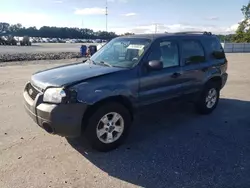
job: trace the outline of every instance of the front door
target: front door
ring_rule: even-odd
[[[152,45],[147,54],[147,56],[143,61],[142,69],[140,73],[139,99],[139,104],[144,105],[153,103],[168,99],[181,95],[182,82],[181,75],[181,71],[179,53],[179,47],[178,40],[170,39],[162,39],[160,40],[156,40]],[[150,70],[146,69],[148,62],[152,60],[159,60],[163,62],[163,69],[155,71]]]

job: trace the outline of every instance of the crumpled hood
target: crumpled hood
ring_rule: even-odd
[[[65,86],[79,81],[107,74],[115,72],[122,70],[125,68],[110,67],[85,63],[77,63],[75,64],[64,65],[62,66],[53,68],[42,71],[40,71],[32,75],[31,79],[31,83],[38,88],[42,90],[43,90],[49,86],[58,87]]]

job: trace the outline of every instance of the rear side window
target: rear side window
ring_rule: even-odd
[[[196,40],[183,40],[182,43],[182,56],[185,63],[185,64],[189,64],[200,63],[205,61],[205,55],[204,50],[200,42]]]
[[[221,44],[217,38],[212,37],[206,40],[206,45],[208,45],[208,48],[209,46],[211,56],[216,59],[221,59],[225,58],[225,54],[223,48]]]

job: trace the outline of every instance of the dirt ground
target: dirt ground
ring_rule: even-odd
[[[25,113],[23,105],[22,91],[25,83],[35,71],[48,68],[69,61],[64,60],[46,63],[44,61],[34,64],[26,64],[0,67],[0,188],[45,188],[49,187],[58,188],[81,188],[100,187],[104,188],[121,187],[146,187],[191,188],[216,187],[231,188],[235,187],[244,188],[250,187],[250,80],[250,54],[227,54],[229,62],[229,80],[221,94],[221,99],[217,109],[210,116],[200,116],[195,113],[192,105],[187,104],[183,105],[166,103],[141,110],[133,125],[130,135],[125,144],[118,149],[108,153],[100,153],[90,150],[81,140],[67,139],[57,136],[49,135],[35,124]]]

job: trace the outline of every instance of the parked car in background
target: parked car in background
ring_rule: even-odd
[[[96,43],[101,43],[103,41],[101,39],[97,39],[93,41]]]
[[[7,43],[6,44],[6,39],[2,36],[0,36],[0,45],[6,45]]]
[[[9,35],[7,36],[1,36],[0,39],[0,45],[17,45],[17,41],[14,36]]]
[[[58,39],[57,38],[53,38],[49,41],[52,43],[58,43]]]
[[[30,37],[28,36],[24,36],[22,40],[20,41],[20,45],[23,46],[31,46],[32,44],[31,40],[30,42]]]
[[[77,43],[77,39],[71,39],[69,40],[68,41],[68,43]],[[66,41],[66,42],[67,42],[67,41]]]
[[[65,43],[66,42],[65,39],[58,38],[57,41],[58,39],[58,43]]]
[[[54,68],[38,72],[32,75],[31,79],[25,86],[23,95],[25,103],[25,108],[27,112],[38,125],[49,133],[56,134],[66,137],[76,137],[84,135],[92,147],[100,151],[108,151],[118,147],[124,140],[128,133],[134,119],[135,113],[138,108],[167,100],[176,99],[184,99],[193,102],[197,111],[202,114],[210,114],[215,110],[218,104],[221,90],[225,85],[228,77],[227,70],[227,60],[223,49],[217,37],[208,32],[200,33],[188,33],[156,34],[125,36],[113,39],[100,49],[84,63],[82,62]]]

